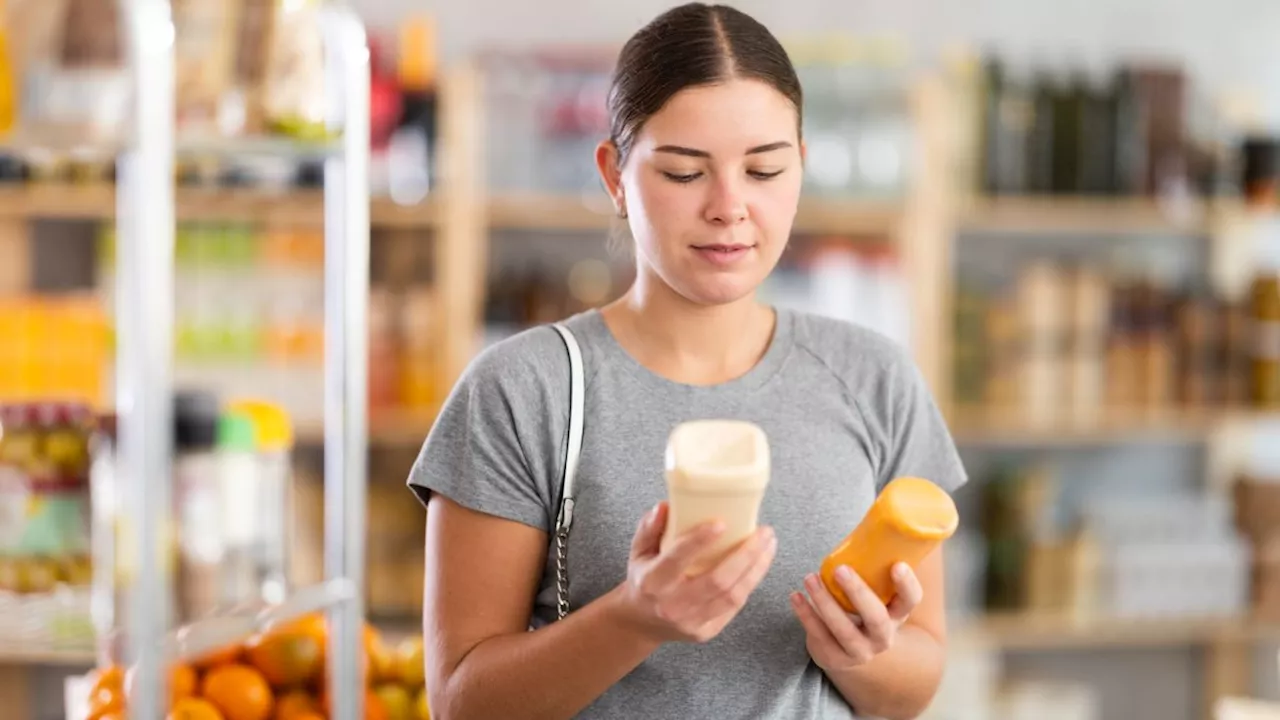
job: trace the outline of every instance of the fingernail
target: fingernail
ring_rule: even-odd
[[[839,579],[848,582],[855,581],[855,576],[852,570],[847,565],[842,565],[837,568],[836,573]]]
[[[909,573],[909,567],[904,563],[899,563],[893,567],[893,575],[896,580],[907,580]]]

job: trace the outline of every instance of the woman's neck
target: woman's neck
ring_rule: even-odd
[[[672,381],[695,385],[715,385],[743,376],[760,361],[770,345],[776,321],[774,310],[760,304],[751,295],[725,305],[707,306],[694,303],[681,296],[660,280],[638,278],[625,295],[601,309],[604,320],[621,346],[641,364],[653,372]]]

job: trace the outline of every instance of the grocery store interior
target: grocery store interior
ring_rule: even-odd
[[[173,302],[156,300],[139,280],[166,274],[122,246],[136,236],[157,239],[167,192],[124,193],[129,159],[164,119],[141,116],[140,69],[127,36],[159,1],[4,0],[0,39],[0,720],[114,718],[121,705],[124,586],[160,571],[127,551],[141,526],[170,543],[167,569],[174,627],[212,612],[229,594],[277,603],[300,588],[334,590],[327,564],[358,566],[369,715],[396,720],[427,718],[421,631],[425,514],[404,483],[442,401],[479,351],[522,330],[604,304],[626,289],[634,271],[592,151],[609,130],[604,98],[620,43],[672,2],[350,0],[368,39],[367,149],[328,124],[340,74],[321,0],[174,0],[174,169],[141,177],[172,179]],[[1270,0],[1003,0],[855,2],[734,2],[781,38],[804,82],[807,158],[802,199],[788,250],[760,293],[769,302],[864,324],[907,346],[943,410],[971,480],[956,493],[961,529],[945,544],[949,664],[928,720],[1256,720],[1280,718],[1280,56],[1280,5]],[[367,357],[358,450],[363,517],[335,516],[330,506],[353,489],[325,478],[337,432],[326,373],[328,247],[353,198],[328,166],[336,148],[367,157],[367,322],[353,326]],[[321,710],[324,620],[314,612],[233,650],[240,662],[207,657],[169,679],[204,693],[225,719],[304,717]],[[139,484],[119,469],[122,392],[156,352],[116,341],[130,336],[171,341],[172,476],[168,510],[142,522]],[[220,498],[256,512],[213,515]],[[361,539],[344,552],[336,526]],[[118,308],[145,309],[130,326]]]

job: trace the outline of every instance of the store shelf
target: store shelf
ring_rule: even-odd
[[[1209,232],[1210,207],[1200,200],[1189,200],[1184,203],[1161,202],[1151,198],[1133,198],[1028,196],[974,199],[961,210],[960,226],[961,232],[980,233],[1034,233],[1128,235],[1170,235],[1205,234]]]
[[[575,196],[563,195],[514,194],[493,196],[489,199],[487,212],[489,227],[499,229],[558,231],[607,231],[615,221],[613,208],[603,194]],[[895,233],[904,211],[900,203],[890,201],[806,199],[800,203],[795,223],[795,232],[807,234],[860,235],[889,235]]]
[[[61,648],[45,647],[29,643],[18,644],[0,640],[0,665],[75,667],[91,667],[95,662],[95,655],[92,648]]]
[[[1007,650],[1033,650],[1164,648],[1227,642],[1255,643],[1280,642],[1280,624],[1271,624],[1240,618],[1188,618],[1166,619],[1104,618],[1087,619],[1068,616],[1010,613],[991,615],[968,622],[955,624],[954,634],[958,637]]]
[[[338,140],[307,140],[281,135],[262,135],[234,137],[180,133],[173,144],[176,157],[225,158],[266,157],[300,161],[322,160],[340,154],[341,146]],[[21,127],[9,132],[0,143],[5,151],[23,156],[38,155],[65,156],[69,159],[84,158],[113,158],[128,150],[128,145],[119,133],[98,128],[91,131],[83,127],[48,123]]]
[[[177,219],[188,221],[226,221],[320,226],[324,221],[323,192],[318,190],[291,190],[279,192],[267,190],[178,188],[176,195]],[[0,219],[25,219],[105,220],[116,216],[116,188],[108,184],[49,184],[0,186]],[[387,199],[377,198],[371,202],[371,224],[380,227],[411,228],[430,228],[438,224],[439,206],[432,200],[416,205],[399,205]]]
[[[1177,409],[1118,411],[1102,411],[1094,417],[1074,420],[1068,417],[1041,418],[1013,409],[997,409],[977,407],[959,407],[947,414],[948,424],[957,442],[969,445],[1107,445],[1151,441],[1197,442],[1206,439],[1216,430],[1228,425],[1240,425],[1279,419],[1280,415],[1246,409]]]

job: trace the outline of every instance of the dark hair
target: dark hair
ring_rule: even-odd
[[[802,111],[802,91],[795,69],[783,47],[768,29],[747,14],[731,7],[694,2],[675,7],[659,16],[633,35],[620,50],[609,94],[610,138],[617,148],[619,165],[624,163],[638,134],[645,122],[681,90],[693,86],[714,84],[731,79],[755,79],[769,84],[788,99],[796,108],[798,128]]]

